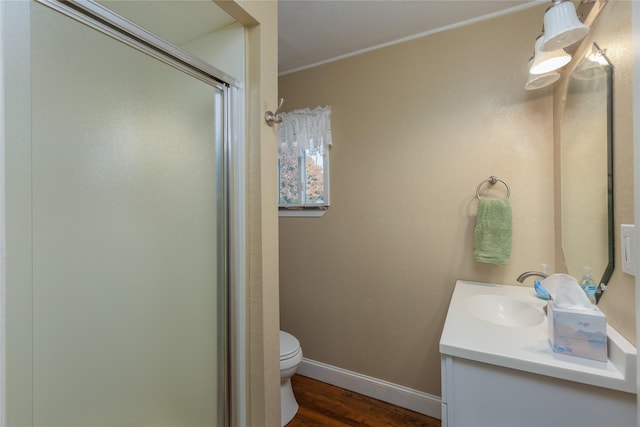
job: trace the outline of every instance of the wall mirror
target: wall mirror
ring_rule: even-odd
[[[561,129],[560,163],[562,248],[568,274],[580,280],[585,266],[591,267],[593,280],[605,286],[599,286],[596,298],[600,297],[614,269],[613,191],[612,132],[612,66],[602,50],[594,42],[569,77]]]

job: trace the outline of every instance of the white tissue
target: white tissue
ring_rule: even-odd
[[[548,291],[550,295],[552,300],[556,300],[557,289],[559,284],[573,281],[577,283],[576,279],[568,274],[556,273],[549,276],[541,281],[542,286]]]
[[[591,302],[582,288],[575,279],[568,276],[570,279],[559,280],[557,284],[554,299],[556,306],[562,308],[582,310],[593,310],[594,306]]]

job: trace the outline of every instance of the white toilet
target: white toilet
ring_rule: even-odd
[[[291,421],[297,412],[299,407],[294,395],[291,383],[291,378],[297,370],[302,360],[303,356],[299,341],[292,335],[284,331],[280,331],[280,375],[281,383],[280,387],[281,393],[281,424],[284,426]]]

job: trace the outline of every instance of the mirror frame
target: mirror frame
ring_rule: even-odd
[[[602,49],[594,42],[591,47],[592,51],[597,51],[607,63],[606,69],[607,89],[607,164],[608,222],[609,246],[608,250],[609,260],[601,279],[596,294],[596,302],[599,301],[613,273],[615,266],[615,237],[614,214],[614,188],[613,165],[613,86],[613,76],[614,68],[612,63],[606,55],[606,51]]]

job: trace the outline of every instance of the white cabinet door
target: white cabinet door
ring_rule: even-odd
[[[636,426],[636,395],[628,393],[573,382],[448,356],[443,356],[442,365],[442,382],[443,404],[442,427],[525,427],[558,426],[569,427]]]

